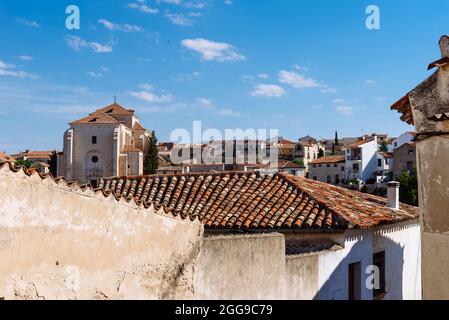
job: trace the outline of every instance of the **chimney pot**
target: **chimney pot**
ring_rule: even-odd
[[[395,210],[399,210],[399,191],[400,183],[395,181],[392,181],[387,183],[387,207]]]

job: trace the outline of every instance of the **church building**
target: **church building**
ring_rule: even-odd
[[[82,184],[89,183],[96,188],[100,177],[143,175],[144,154],[149,150],[149,131],[142,126],[134,110],[127,109],[116,103],[112,104],[97,110],[83,118],[70,123],[70,128],[65,132],[63,153],[58,156],[58,176],[62,176],[69,180],[75,180]]]

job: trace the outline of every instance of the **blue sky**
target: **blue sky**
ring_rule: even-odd
[[[120,104],[135,109],[146,127],[156,131],[160,140],[167,140],[172,130],[179,128],[191,129],[193,120],[201,120],[204,128],[277,128],[282,136],[293,139],[309,134],[320,138],[333,137],[335,129],[342,136],[355,136],[375,131],[397,135],[412,128],[399,121],[399,114],[389,110],[389,106],[430,74],[426,69],[428,63],[440,57],[437,42],[440,36],[449,30],[449,2],[444,0],[425,1],[271,0],[194,0],[40,1],[3,0],[0,4],[0,149],[11,153],[25,149],[61,149],[63,132],[68,128],[68,123],[112,102],[115,94]],[[370,3],[380,7],[381,30],[368,30],[365,26],[365,9]],[[67,30],[65,9],[71,3],[81,8],[81,30]]]

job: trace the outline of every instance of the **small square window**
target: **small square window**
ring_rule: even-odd
[[[92,136],[92,144],[97,144],[97,136]]]

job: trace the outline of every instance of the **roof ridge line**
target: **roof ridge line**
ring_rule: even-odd
[[[101,193],[105,198],[109,198],[112,196],[119,203],[122,199],[128,203],[132,202],[139,208],[149,209],[152,206],[156,213],[162,208],[165,214],[171,213],[164,205],[159,206],[159,208],[156,207],[152,201],[150,204],[142,203],[138,203],[134,197],[128,199],[125,197],[118,196],[113,192],[107,192],[102,189],[98,189],[93,188],[90,184],[81,185],[75,181],[67,181],[64,177],[60,177],[54,178],[50,173],[42,174],[37,171],[29,172],[27,168],[23,166],[16,166],[14,163],[7,161],[0,163],[0,171],[4,170],[4,168],[15,174],[19,172],[23,172],[29,179],[36,173],[41,180],[45,180],[50,179],[54,183],[56,187],[60,187],[60,181],[63,181],[66,187],[73,188],[69,191],[75,192],[77,188],[83,193],[91,191],[95,195]],[[191,221],[197,220],[201,222],[200,218],[194,217],[193,220],[190,216]],[[187,220],[187,217],[183,217],[181,216],[182,220]],[[175,219],[178,216],[172,215]]]

